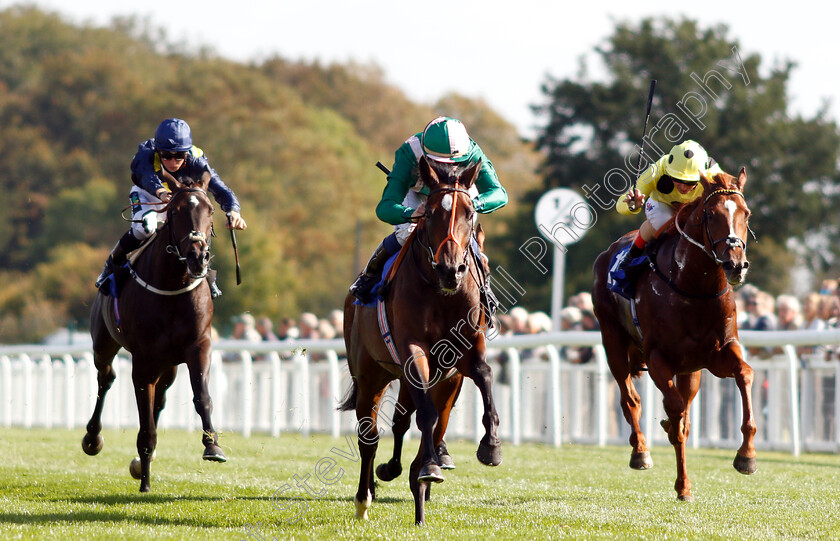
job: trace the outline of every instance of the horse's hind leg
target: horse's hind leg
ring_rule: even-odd
[[[455,464],[447,449],[444,439],[452,409],[460,393],[463,382],[463,376],[457,372],[454,376],[447,380],[439,382],[432,390],[433,394],[433,400],[439,412],[439,419],[435,429],[434,435],[435,449],[442,469],[449,470],[455,469]]]
[[[133,363],[132,377],[138,409],[139,423],[140,427],[137,438],[137,448],[140,461],[140,492],[150,492],[150,460],[156,446],[156,440],[157,436],[154,415],[155,392],[156,378],[148,374],[142,367],[149,366],[150,359],[139,359],[135,357]]]
[[[356,403],[357,429],[358,444],[361,458],[359,484],[355,499],[356,519],[368,520],[367,512],[371,505],[374,495],[373,465],[378,444],[379,436],[377,425],[378,411],[378,406],[389,382],[381,379],[372,380],[363,376],[358,376],[353,381],[358,387]]]
[[[111,337],[99,312],[99,302],[95,302],[92,312],[94,316],[91,322],[91,328],[93,339],[94,363],[97,370],[97,379],[98,387],[97,398],[93,413],[87,425],[87,431],[82,442],[82,448],[87,455],[97,455],[101,450],[105,441],[100,433],[102,428],[101,419],[105,396],[112,385],[116,377],[112,366],[113,360],[121,346]]]
[[[629,441],[632,447],[631,457],[629,465],[632,469],[642,470],[651,468],[653,464],[650,453],[646,445],[646,439],[641,427],[641,399],[633,383],[632,363],[642,364],[641,354],[635,349],[629,354],[627,342],[616,337],[616,334],[621,332],[602,327],[602,335],[609,366],[618,386],[620,394],[620,402],[623,414],[631,429]]]
[[[415,506],[415,525],[420,526],[425,526],[425,501],[428,501],[428,497],[430,488],[430,481],[419,481],[419,474],[421,469],[423,450],[423,443],[421,439],[420,447],[417,454],[410,467],[409,479],[410,483],[410,488],[414,498]]]
[[[193,394],[193,400],[195,408],[202,421],[202,442],[205,448],[202,458],[209,461],[222,462],[228,461],[225,454],[218,444],[218,435],[214,429],[211,420],[211,416],[213,405],[208,389],[208,384],[210,369],[210,354],[208,349],[198,348],[195,354],[198,358],[187,362]]]
[[[387,482],[393,480],[402,473],[401,456],[405,433],[409,430],[413,414],[416,409],[412,399],[408,390],[408,383],[403,380],[400,383],[399,394],[392,421],[392,429],[394,440],[394,448],[392,457],[389,462],[380,464],[376,468],[376,476],[381,480]]]

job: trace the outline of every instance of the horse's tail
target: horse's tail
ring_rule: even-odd
[[[350,411],[355,410],[358,393],[358,384],[355,378],[351,378],[351,384],[337,409],[340,411]]]

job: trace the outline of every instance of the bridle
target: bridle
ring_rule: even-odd
[[[706,206],[708,202],[713,196],[720,195],[736,195],[744,199],[743,193],[736,189],[719,189],[712,192],[706,196],[702,204],[702,213],[701,223],[704,228],[704,238],[702,244],[691,237],[679,226],[679,218],[680,214],[686,206],[680,208],[674,220],[674,224],[679,234],[689,242],[699,248],[718,265],[722,265],[723,261],[718,257],[715,251],[715,247],[721,242],[725,242],[728,248],[734,248],[741,247],[746,253],[746,241],[735,235],[730,227],[730,234],[717,240],[712,240],[712,236],[709,228],[709,220]],[[707,239],[710,245],[708,249],[706,245]],[[754,236],[748,225],[748,231]]]
[[[165,209],[167,213],[168,235],[168,243],[165,249],[167,253],[175,255],[178,261],[184,262],[188,259],[180,253],[179,246],[187,240],[191,243],[200,242],[202,254],[209,252],[210,246],[210,240],[204,232],[196,230],[191,230],[179,240],[175,243],[173,227],[172,212],[174,209],[173,204],[177,198],[184,194],[195,193],[199,193],[207,197],[206,191],[197,187],[187,187],[175,191]],[[205,277],[209,271],[209,264],[207,264],[200,275],[193,276],[188,267],[188,272],[191,278],[198,280]],[[210,215],[212,216],[214,212],[212,204],[210,206]],[[213,236],[212,219],[211,220],[211,237]]]
[[[446,238],[445,238],[434,251],[429,243],[424,243],[418,235],[418,241],[425,250],[427,254],[427,258],[433,270],[440,264],[439,259],[440,253],[446,243],[450,241],[454,242],[462,251],[464,264],[469,268],[469,242],[465,248],[455,237],[454,232],[456,220],[458,197],[453,195],[449,224]],[[428,194],[428,198],[437,193],[461,193],[465,194],[469,197],[469,191],[459,186],[458,181],[452,186],[447,186],[438,188],[433,190]],[[428,217],[430,212],[428,208],[423,218],[424,222]]]

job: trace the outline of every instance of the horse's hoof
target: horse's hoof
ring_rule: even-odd
[[[143,493],[149,493],[150,491],[150,483],[144,483],[146,484],[141,483],[140,492]]]
[[[692,502],[694,501],[694,497],[692,494],[688,493],[683,495],[678,495],[678,500],[688,502]]]
[[[748,475],[757,472],[757,462],[756,458],[747,458],[740,455],[736,454],[733,464],[734,468],[739,472],[743,474]]]
[[[477,458],[482,464],[492,466],[497,466],[501,464],[502,460],[502,452],[501,445],[492,446],[482,441],[479,446],[476,455]]]
[[[205,460],[209,461],[222,462],[226,462],[227,458],[222,450],[219,446],[215,445],[210,445],[206,447],[202,457]]]
[[[439,454],[438,456],[441,467],[444,470],[453,470],[456,468],[453,458],[448,454]]]
[[[355,518],[359,520],[368,520],[368,510],[371,506],[372,502],[372,497],[369,492],[366,499],[361,501],[357,498],[354,498],[354,502],[356,510]]]
[[[102,450],[104,443],[104,439],[101,433],[94,435],[88,432],[83,438],[82,443],[83,451],[88,455],[93,456],[97,454]]]
[[[430,482],[439,483],[445,481],[440,467],[434,464],[430,464],[422,467],[418,475],[418,482]]]
[[[650,452],[646,451],[639,453],[631,453],[630,465],[631,469],[642,470],[648,469],[653,467],[653,463],[651,457]]]
[[[135,479],[140,480],[142,476],[141,461],[139,457],[135,457],[130,463],[129,470],[131,477]]]
[[[385,482],[391,481],[399,476],[402,471],[401,463],[392,459],[391,461],[378,465],[375,471],[378,478]]]

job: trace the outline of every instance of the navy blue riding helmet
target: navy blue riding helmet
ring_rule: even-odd
[[[160,150],[174,152],[184,152],[189,151],[192,147],[191,131],[189,125],[183,120],[175,118],[171,118],[163,121],[156,130],[154,140],[156,150]]]

